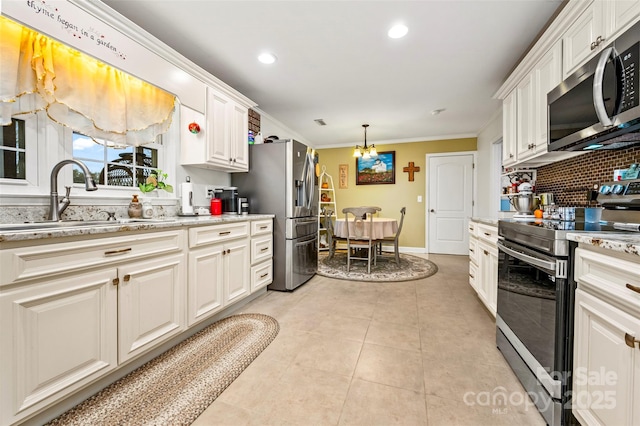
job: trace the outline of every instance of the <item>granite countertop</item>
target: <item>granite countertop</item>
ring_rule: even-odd
[[[635,255],[640,256],[640,233],[614,233],[610,232],[604,233],[591,232],[587,233],[577,233],[567,233],[567,239],[573,241],[619,252],[629,253]]]
[[[145,221],[104,223],[88,225],[75,225],[67,227],[44,228],[23,230],[0,230],[0,242],[9,242],[57,238],[74,236],[95,235],[142,230],[156,230],[183,227],[239,222],[251,220],[271,219],[276,216],[272,214],[224,215],[214,216],[209,215],[203,216],[174,217]]]
[[[491,226],[498,226],[498,219],[473,217],[469,220],[479,223]]]

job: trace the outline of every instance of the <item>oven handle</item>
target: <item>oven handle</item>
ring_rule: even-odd
[[[547,261],[519,252],[508,247],[500,240],[497,241],[498,248],[507,254],[517,259],[521,260],[530,264],[536,266],[552,271],[556,271],[556,261]]]

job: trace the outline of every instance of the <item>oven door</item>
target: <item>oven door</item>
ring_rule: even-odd
[[[497,306],[497,326],[552,398],[561,399],[563,376],[566,371],[565,342],[567,335],[567,298],[569,284],[567,278],[567,258],[558,258],[544,254],[509,241],[498,240],[499,260]]]

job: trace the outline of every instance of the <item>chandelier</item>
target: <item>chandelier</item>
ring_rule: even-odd
[[[375,147],[376,146],[372,144],[369,148],[367,145],[367,141],[366,136],[368,124],[363,124],[362,126],[364,129],[364,146],[356,145],[353,153],[353,157],[361,157],[364,159],[368,159],[372,157],[377,157],[377,152]]]

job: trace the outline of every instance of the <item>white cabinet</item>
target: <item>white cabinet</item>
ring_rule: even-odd
[[[39,280],[25,286],[3,290],[0,296],[0,347],[0,424],[10,424],[56,401],[109,372],[117,368],[117,287],[112,284],[117,272],[114,267],[56,279]]]
[[[249,261],[250,257],[249,238],[249,222],[238,222],[234,223],[189,228],[189,248],[188,305],[188,324],[192,325],[210,316],[231,303],[236,301],[250,293],[251,285],[249,277]]]
[[[206,100],[206,114],[200,115],[191,111],[185,107],[181,108],[182,115],[181,120],[182,125],[181,158],[181,164],[230,172],[247,172],[249,167],[248,152],[248,108],[224,93],[208,86]],[[198,135],[192,136],[187,133],[189,121],[194,117],[202,121]]]
[[[469,269],[469,283],[477,292],[477,282],[479,281],[478,272],[478,248],[477,227],[477,223],[470,221],[468,227],[469,233],[469,258],[470,262]]]
[[[530,152],[533,144],[536,92],[534,82],[535,73],[533,71],[521,81],[516,88],[516,106],[517,114],[516,137],[516,149],[517,161],[523,160]]]
[[[640,16],[640,3],[636,0],[618,0],[614,1],[608,0],[596,0],[571,24],[562,37],[563,49],[563,79],[569,76],[588,60],[598,53],[625,29]]]
[[[534,80],[534,106],[535,110],[533,120],[534,120],[532,128],[533,134],[532,138],[531,155],[536,155],[542,153],[547,152],[548,136],[548,115],[547,96],[549,92],[561,83],[562,79],[562,45],[559,40],[540,60],[536,65],[533,72]]]
[[[469,283],[477,293],[479,298],[494,317],[496,314],[497,296],[498,251],[497,247],[498,233],[497,226],[470,221],[469,223],[470,243],[469,254],[470,258]]]
[[[503,158],[502,163],[504,167],[510,167],[516,164],[517,160],[517,123],[518,117],[517,110],[516,95],[517,91],[513,90],[503,101],[503,143],[502,147],[503,153]]]
[[[561,83],[561,43],[557,42],[536,64],[532,71],[524,77],[512,92],[503,100],[503,166],[509,167],[532,160],[547,152],[548,125],[547,110],[547,93]]]
[[[640,317],[640,263],[637,256],[606,251],[581,245],[576,251],[575,277],[578,284],[575,301],[573,400],[573,413],[582,425],[640,425]]]
[[[0,278],[0,396],[0,424],[14,423],[46,407],[112,371],[124,362],[172,337],[185,327],[184,308],[185,277],[183,271],[184,231],[178,230],[61,242],[24,242],[3,245],[0,255],[2,270]]]
[[[118,334],[119,362],[122,363],[169,339],[184,330],[186,325],[185,311],[186,287],[185,262],[186,256],[181,253],[127,264],[118,268]]]
[[[273,219],[266,220],[251,221],[251,293],[270,284],[273,280]]]

